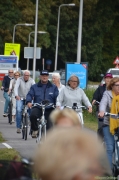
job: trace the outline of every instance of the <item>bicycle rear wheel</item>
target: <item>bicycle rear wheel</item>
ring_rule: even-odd
[[[22,139],[24,139],[25,135],[25,128],[23,127],[25,127],[24,123],[25,119],[24,121],[24,116],[22,116]]]
[[[24,122],[24,139],[27,140],[27,134],[28,122],[28,118],[27,113],[25,113]]]
[[[9,106],[9,114],[8,119],[9,117],[9,123],[12,124],[12,101],[10,101]]]

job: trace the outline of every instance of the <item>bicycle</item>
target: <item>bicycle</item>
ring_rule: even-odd
[[[22,160],[17,159],[17,157],[13,157],[15,158],[12,160],[0,160],[0,179],[3,180],[35,180],[34,177],[33,167],[34,163],[33,161],[25,158],[20,159]]]
[[[113,167],[113,173],[114,177],[119,177],[119,127],[115,130],[114,139],[114,144],[115,148],[114,152]],[[104,115],[107,116],[109,116],[116,120],[119,120],[119,113],[117,114],[112,114],[107,112],[106,111]]]
[[[41,118],[37,118],[38,126],[38,131],[36,139],[36,142],[40,142],[42,137],[42,135],[43,133],[46,140],[46,126],[47,120],[45,118],[45,111],[46,107],[53,107],[54,109],[54,107],[53,103],[49,103],[49,101],[45,100],[45,101],[40,102],[42,103],[34,103],[32,107],[36,107],[34,106],[39,107],[42,109],[42,114]]]
[[[28,109],[27,105],[25,105],[25,99],[20,99],[24,101],[23,103],[22,116],[22,139],[27,140],[28,124],[28,111],[27,113]]]
[[[86,109],[89,109],[85,106],[77,106],[77,103],[73,103],[73,104],[72,108],[71,106],[64,106],[64,108],[68,108],[72,109],[77,112],[78,116],[79,114],[79,119],[82,125],[84,124],[83,121],[83,117],[81,112],[78,111],[82,109],[88,110]]]

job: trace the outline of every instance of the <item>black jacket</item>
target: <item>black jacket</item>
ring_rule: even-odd
[[[96,90],[93,95],[93,97],[92,101],[95,100],[99,102],[101,101],[103,94],[106,89],[106,84],[101,85],[103,86],[100,85]],[[97,109],[98,111],[98,106]]]
[[[10,80],[14,78],[10,78],[9,76],[4,76],[3,83],[2,81],[2,85],[4,88],[4,92],[8,92],[10,83]]]

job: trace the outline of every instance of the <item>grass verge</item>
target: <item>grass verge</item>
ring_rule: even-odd
[[[93,113],[89,114],[91,113],[88,113],[88,111],[85,111],[83,112],[84,122],[85,127],[89,128],[95,131],[97,131],[98,123],[97,124],[96,112],[96,108],[97,107],[93,106]],[[85,92],[91,103],[93,96],[93,95],[95,91],[95,89],[86,89]]]
[[[0,143],[4,142],[5,140],[2,136],[1,131],[0,133]]]
[[[21,158],[19,154],[16,150],[12,149],[11,149],[4,148],[0,149],[0,160],[13,160],[16,156],[18,161],[19,160],[21,159]]]

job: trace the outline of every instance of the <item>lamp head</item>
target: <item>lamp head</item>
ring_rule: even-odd
[[[36,24],[32,24],[26,23],[23,25],[30,26],[34,26]]]
[[[75,6],[75,4],[73,3],[71,3],[67,5],[71,6]]]

